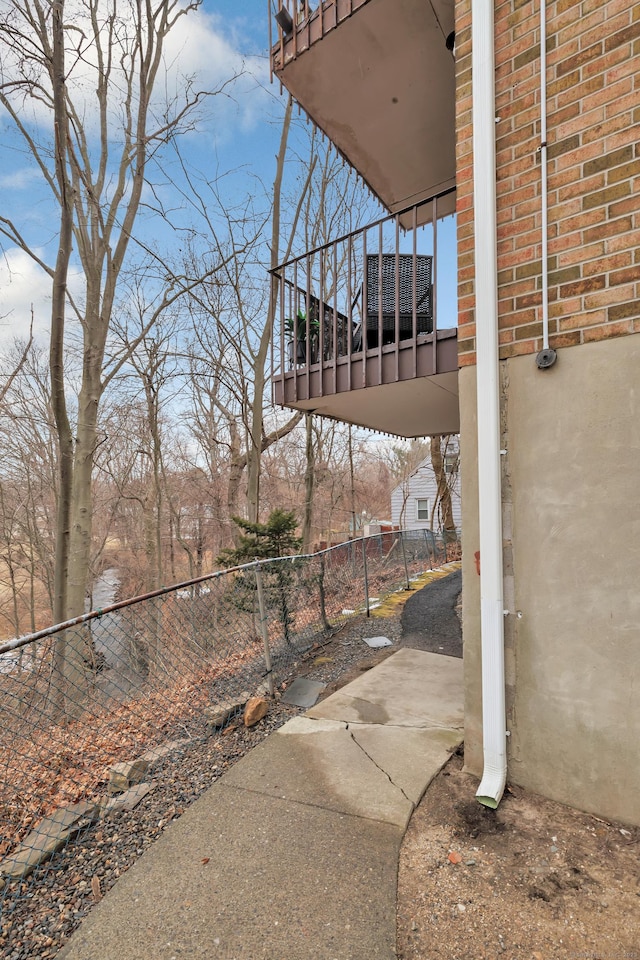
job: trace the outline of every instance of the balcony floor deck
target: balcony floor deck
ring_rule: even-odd
[[[457,329],[440,330],[435,339],[433,335],[420,337],[416,342],[409,340],[383,347],[382,351],[372,350],[331,361],[296,367],[274,377],[274,401],[279,405],[336,419],[356,425],[403,437],[412,437],[459,432]],[[434,341],[436,345],[436,355],[434,359]]]

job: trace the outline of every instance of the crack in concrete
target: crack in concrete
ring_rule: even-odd
[[[407,795],[401,786],[394,782],[389,773],[377,763],[374,759],[357,740],[353,732],[349,731],[349,725],[347,725],[347,729],[353,742],[385,777],[386,776],[392,786],[398,790],[411,806],[412,810],[415,808],[415,804]]]
[[[375,724],[370,721],[353,719],[336,721],[346,724],[347,730],[350,725],[363,727],[382,726],[385,728],[401,730],[438,730],[458,732],[463,730],[463,724],[443,724],[436,721],[431,721],[428,719],[422,718],[419,723],[415,721],[404,723],[399,722],[395,723],[386,722],[383,724]]]
[[[286,803],[323,811],[330,814],[335,814],[341,818],[345,817],[380,824],[397,830],[400,825],[391,820],[352,811],[348,811],[339,806],[331,806],[326,803],[314,802],[297,798],[266,793],[258,788],[223,783],[221,779],[214,784],[226,790],[245,793],[275,801],[282,801]]]

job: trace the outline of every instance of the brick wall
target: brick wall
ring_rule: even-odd
[[[640,331],[640,2],[618,0],[560,0],[547,4],[548,221],[549,319],[550,346],[560,348]],[[501,358],[536,352],[542,347],[539,71],[539,5],[528,0],[497,0],[495,15],[496,55],[496,119],[499,329]],[[470,0],[456,2],[458,231],[459,241],[459,365],[475,363],[475,325],[473,283],[473,208],[471,90],[471,23]]]

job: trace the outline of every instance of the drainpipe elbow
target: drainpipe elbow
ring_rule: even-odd
[[[493,809],[497,808],[503,795],[506,784],[507,769],[506,760],[506,753],[493,757],[485,757],[483,777],[476,793],[476,798],[478,802],[487,807]]]

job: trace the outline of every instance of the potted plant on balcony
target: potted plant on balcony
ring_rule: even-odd
[[[287,351],[290,364],[294,365],[294,348],[296,352],[295,361],[296,365],[305,365],[307,361],[307,317],[305,312],[299,309],[295,318],[284,318],[284,329],[288,336]],[[311,315],[308,322],[309,342],[309,363],[317,363],[317,353],[319,333],[319,321]]]

